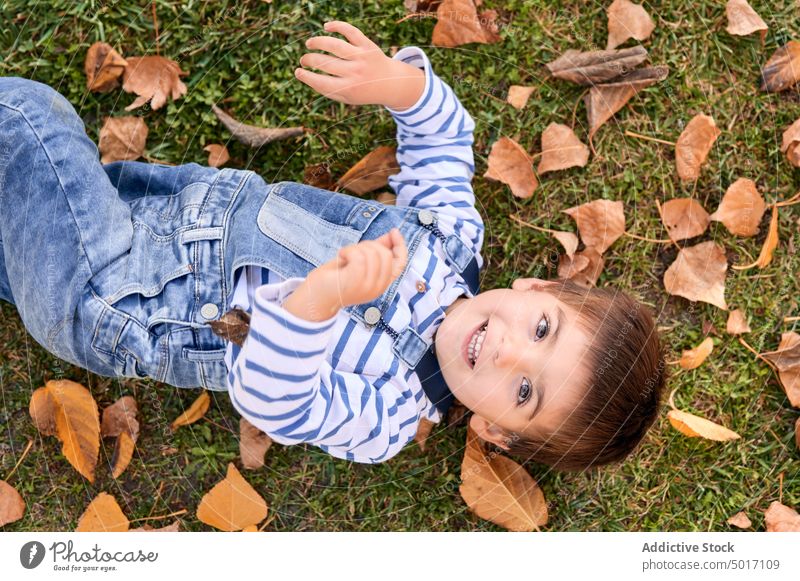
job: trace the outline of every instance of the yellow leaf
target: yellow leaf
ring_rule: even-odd
[[[738,439],[741,437],[735,432],[708,420],[681,410],[673,409],[668,412],[668,418],[673,427],[685,435],[692,437],[701,437],[716,441],[726,441]]]
[[[229,463],[226,478],[213,487],[202,499],[197,511],[197,518],[201,521],[220,530],[227,531],[237,531],[260,522],[267,516],[267,505],[265,501],[240,474],[233,463]]]
[[[210,397],[207,391],[204,390],[186,411],[185,411],[172,422],[171,429],[174,430],[178,427],[191,424],[202,418],[208,410],[210,405]]]
[[[688,370],[696,368],[703,363],[713,350],[713,340],[709,337],[708,337],[702,341],[700,345],[695,348],[683,351],[679,364],[681,368]]]
[[[89,505],[80,518],[76,531],[79,532],[126,532],[129,528],[129,522],[122,511],[114,497],[102,491]]]
[[[768,233],[758,258],[754,262],[747,265],[733,265],[732,268],[738,270],[748,269],[757,266],[762,269],[772,262],[774,250],[777,248],[779,239],[778,226],[778,205],[772,204],[772,213]]]

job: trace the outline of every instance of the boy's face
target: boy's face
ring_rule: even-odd
[[[549,282],[538,279],[516,279],[510,289],[494,289],[457,302],[449,309],[435,336],[435,349],[444,379],[457,399],[474,412],[471,425],[483,439],[506,448],[502,430],[544,436],[555,431],[579,403],[588,384],[588,376],[583,358],[590,339],[576,322],[577,312],[543,290]],[[468,361],[471,340],[488,320],[475,365]]]

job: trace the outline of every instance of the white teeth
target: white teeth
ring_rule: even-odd
[[[468,346],[468,355],[474,366],[480,354],[481,348],[486,335],[486,330],[485,325],[472,337]]]

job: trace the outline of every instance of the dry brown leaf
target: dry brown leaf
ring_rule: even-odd
[[[774,252],[779,243],[778,218],[778,205],[772,204],[772,213],[768,232],[758,257],[754,262],[746,265],[733,265],[732,269],[739,270],[744,270],[756,266],[763,268],[770,264],[772,260]]]
[[[485,454],[480,439],[471,427],[468,427],[466,447],[461,469],[461,483],[459,490],[470,510],[478,516],[512,531],[529,531],[538,530],[547,523],[548,517],[547,505],[543,493],[536,482],[526,469],[506,456]]]
[[[785,153],[788,160],[794,167],[800,167],[800,119],[797,119],[783,134],[781,151]]]
[[[143,154],[147,137],[149,130],[144,120],[137,116],[126,116],[122,117],[107,117],[100,131],[98,147],[101,154],[101,163],[136,160]]]
[[[492,146],[487,162],[487,170],[484,174],[485,178],[502,182],[510,187],[513,195],[520,198],[529,198],[538,186],[538,181],[533,170],[530,155],[515,141],[507,137],[500,137]]]
[[[667,201],[662,207],[661,217],[669,236],[673,241],[677,241],[695,237],[704,233],[708,227],[710,220],[709,215],[699,202],[692,198],[682,198]]]
[[[234,307],[217,320],[209,321],[209,325],[214,333],[224,339],[242,347],[245,340],[249,332],[250,320],[250,314],[239,307]]]
[[[795,431],[795,443],[798,450],[800,450],[800,417],[798,417],[795,423],[794,429]]]
[[[545,65],[552,76],[584,86],[589,86],[613,80],[632,71],[646,60],[648,54],[646,49],[640,45],[631,48],[612,50],[584,52],[572,49],[566,51],[555,60]]]
[[[712,352],[713,348],[713,341],[710,337],[706,337],[697,347],[683,351],[679,364],[682,369],[689,370],[694,369],[700,366]]]
[[[731,517],[727,519],[727,523],[738,528],[742,529],[746,529],[750,528],[752,524],[750,519],[747,516],[744,511],[740,511]]]
[[[683,297],[693,301],[700,301],[712,304],[727,311],[727,305],[724,297],[725,287],[725,277],[728,265],[724,250],[713,241],[706,241],[691,247],[681,249],[677,257],[664,274],[664,286],[669,294]]]
[[[608,20],[608,36],[607,49],[613,49],[631,38],[642,41],[648,38],[655,28],[654,23],[642,5],[632,3],[628,0],[614,0],[607,10]]]
[[[593,247],[598,253],[603,254],[625,231],[625,219],[623,203],[619,201],[614,201],[602,199],[598,199],[563,211],[575,220],[582,240],[586,246]]]
[[[800,408],[800,334],[793,332],[784,332],[781,336],[781,340],[776,351],[761,353],[764,357],[777,367],[779,380],[792,406]]]
[[[426,418],[421,418],[414,439],[418,444],[421,450],[425,452],[427,439],[433,428],[436,424]]]
[[[765,512],[765,521],[767,532],[800,532],[800,515],[793,509],[777,501],[773,501]]]
[[[567,257],[572,260],[579,245],[579,240],[576,235],[570,232],[558,231],[554,231],[550,233],[555,239],[559,241],[564,248]]]
[[[515,85],[510,86],[506,101],[514,107],[519,110],[525,107],[530,96],[535,91],[535,87],[531,87]]]
[[[470,410],[455,398],[447,413],[446,420],[447,427],[456,427],[466,424],[470,413]]]
[[[62,443],[62,452],[73,467],[90,482],[94,482],[94,473],[99,452],[100,438],[99,414],[96,402],[89,391],[81,385],[68,380],[49,380],[44,387],[37,389],[32,396],[29,411],[37,428],[43,427],[47,430],[41,433],[48,435],[56,435]],[[54,419],[43,417],[51,412]],[[48,395],[42,394],[43,389]],[[55,425],[54,431],[49,430]]]
[[[414,14],[419,13],[426,13],[435,12],[442,0],[404,0],[403,4],[407,11]]]
[[[87,52],[84,68],[87,78],[87,90],[104,93],[109,91],[119,86],[119,80],[128,63],[121,55],[108,44],[103,42],[96,42],[90,46]]]
[[[232,135],[236,139],[240,142],[249,147],[258,148],[274,141],[296,137],[303,135],[305,131],[304,127],[273,128],[261,127],[246,124],[239,121],[226,113],[216,105],[212,105],[212,110],[220,121]]]
[[[698,114],[689,122],[677,140],[675,151],[677,169],[679,176],[682,180],[695,180],[699,178],[701,167],[704,163],[714,143],[721,133],[717,127],[712,117],[702,114]]]
[[[322,189],[333,190],[336,186],[336,182],[331,173],[329,164],[324,162],[305,167],[303,177],[303,183]]]
[[[538,174],[575,167],[583,167],[587,164],[589,157],[589,148],[579,140],[571,128],[563,124],[551,123],[544,131],[542,135],[542,154],[537,170]]]
[[[240,419],[240,436],[239,449],[243,467],[247,469],[256,469],[264,466],[264,459],[266,454],[273,442],[269,435],[268,435],[252,424],[242,416]]]
[[[432,42],[433,46],[454,47],[470,43],[482,43],[487,44],[499,42],[500,37],[497,33],[496,26],[493,21],[494,11],[485,11],[479,17],[474,0],[444,0],[437,8],[437,22],[432,33]]]
[[[233,463],[228,463],[226,478],[221,481],[203,496],[197,511],[197,518],[201,521],[220,530],[227,531],[237,531],[260,522],[266,517],[268,508],[265,501],[241,475]]]
[[[742,36],[746,36],[756,32],[760,32],[762,41],[764,40],[768,29],[767,25],[748,3],[747,0],[728,0],[726,7],[726,12],[728,20],[727,32],[732,35]]]
[[[129,57],[123,73],[123,91],[130,93],[134,93],[139,96],[124,110],[130,111],[149,102],[152,109],[157,110],[164,106],[170,97],[173,101],[186,94],[188,88],[179,78],[189,74],[181,70],[177,62],[166,57],[156,56]]]
[[[587,115],[590,128],[589,137],[590,141],[598,129],[617,112],[625,106],[630,99],[640,91],[656,83],[664,80],[668,74],[668,67],[664,66],[648,67],[635,70],[609,83],[593,86],[584,98],[587,110]]]
[[[387,185],[389,176],[399,173],[400,168],[396,158],[396,146],[383,146],[378,147],[363,157],[353,166],[337,181],[338,185],[358,195],[362,195]]]
[[[778,92],[786,90],[790,88],[800,80],[800,41],[796,41],[792,40],[777,50],[768,61],[762,70],[762,81],[761,90],[769,92]]]
[[[673,427],[683,434],[690,437],[700,437],[711,440],[718,441],[728,441],[741,438],[737,433],[731,430],[704,418],[676,409],[671,409],[668,413],[668,418]]]
[[[171,429],[174,430],[178,427],[191,424],[204,417],[210,406],[210,397],[207,390],[203,390],[201,394],[197,397],[190,407],[177,417],[171,424]]]
[[[749,333],[751,330],[747,322],[744,311],[740,309],[735,309],[729,313],[726,325],[726,331],[730,334],[736,335],[738,334]]]
[[[0,480],[0,527],[18,520],[22,518],[24,514],[26,506],[23,499],[16,489],[4,480]]]
[[[176,520],[172,524],[164,526],[165,527],[155,528],[150,525],[146,523],[141,527],[133,529],[130,529],[126,532],[179,532],[179,527],[180,521]]]
[[[123,396],[114,403],[103,410],[101,426],[101,436],[106,437],[117,437],[111,463],[113,477],[118,478],[127,467],[132,459],[139,433],[139,424],[136,417],[138,410],[135,399],[131,396]]]
[[[229,153],[225,145],[219,144],[208,144],[203,150],[209,153],[207,165],[211,167],[219,168],[220,167],[229,161],[230,157]]]
[[[731,233],[739,236],[748,237],[757,234],[758,230],[766,205],[755,184],[751,179],[741,178],[729,186],[717,210],[710,216],[711,220],[722,222]]]
[[[76,529],[77,532],[126,532],[129,528],[129,522],[114,497],[104,492],[100,492],[97,496],[89,505],[81,516]]]
[[[601,254],[596,251],[593,247],[587,247],[579,252],[575,253],[573,257],[566,255],[559,256],[558,277],[572,280],[581,285],[587,287],[594,287],[604,267],[604,260]]]

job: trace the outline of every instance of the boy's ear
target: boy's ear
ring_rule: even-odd
[[[516,290],[520,290],[541,289],[546,286],[553,284],[552,281],[549,281],[537,278],[517,278],[512,283],[511,289]]]
[[[501,428],[491,423],[480,415],[473,413],[470,420],[470,426],[476,433],[479,437],[485,441],[490,442],[499,447],[508,450],[509,448],[506,442],[507,438],[506,432]]]

